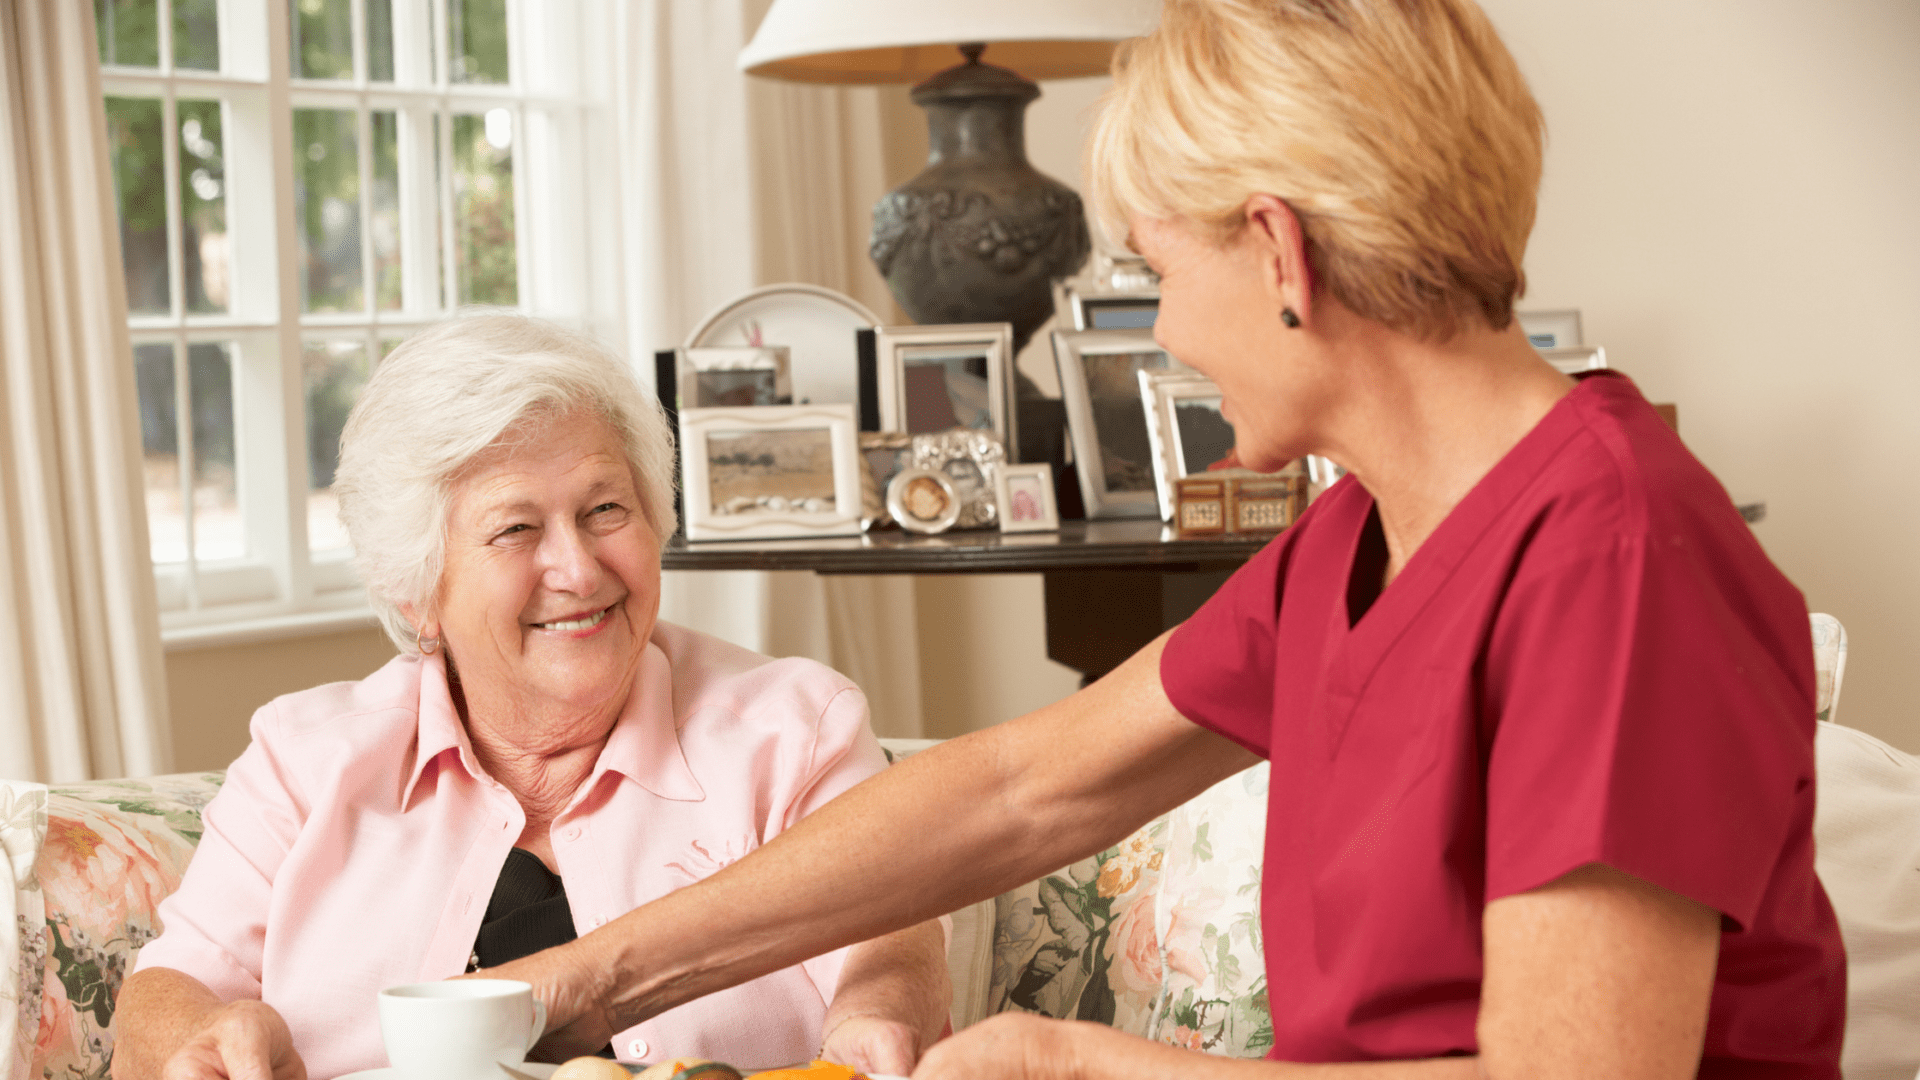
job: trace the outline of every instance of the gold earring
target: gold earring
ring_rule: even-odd
[[[440,640],[436,637],[434,638],[423,638],[419,640],[419,646],[423,655],[431,655],[438,651],[440,644]]]

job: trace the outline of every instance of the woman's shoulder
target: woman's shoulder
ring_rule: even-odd
[[[817,716],[838,700],[861,696],[853,681],[824,664],[802,657],[772,658],[711,635],[662,620],[657,622],[650,641],[664,653],[671,670],[676,717],[683,719],[704,708],[719,708],[742,717],[773,711],[786,713],[798,708]]]
[[[367,735],[391,727],[403,729],[410,738],[418,715],[424,665],[418,657],[401,654],[362,679],[328,683],[276,697],[256,712],[251,728],[254,739],[309,741],[328,734]]]

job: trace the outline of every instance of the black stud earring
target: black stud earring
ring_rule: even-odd
[[[1285,326],[1291,329],[1296,329],[1300,327],[1301,321],[1298,315],[1289,306],[1281,312],[1281,320]]]

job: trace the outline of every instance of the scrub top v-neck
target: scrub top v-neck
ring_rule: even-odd
[[[1272,760],[1262,908],[1276,1059],[1306,1061],[1401,1059],[1475,1053],[1484,906],[1597,861],[1715,907],[1725,926],[1701,1076],[1740,1074],[1763,1062],[1790,1076],[1836,1077],[1846,977],[1836,922],[1813,871],[1813,676],[1807,615],[1800,593],[1772,566],[1722,489],[1623,376],[1586,377],[1482,479],[1370,603],[1360,581],[1377,525],[1372,497],[1351,478],[1333,487],[1171,637],[1160,664],[1163,687],[1182,714]]]

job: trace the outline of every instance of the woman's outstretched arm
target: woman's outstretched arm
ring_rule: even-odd
[[[1142,824],[1257,760],[1252,754],[1180,717],[1161,689],[1158,669],[1164,634],[1096,684],[1037,712],[928,750],[858,785],[727,870],[630,913],[571,943],[489,971],[492,975],[531,981],[549,1007],[550,1025],[542,1055],[556,1059],[604,1045],[609,1035],[680,1003],[842,946],[877,937],[990,897],[1109,846]]]

